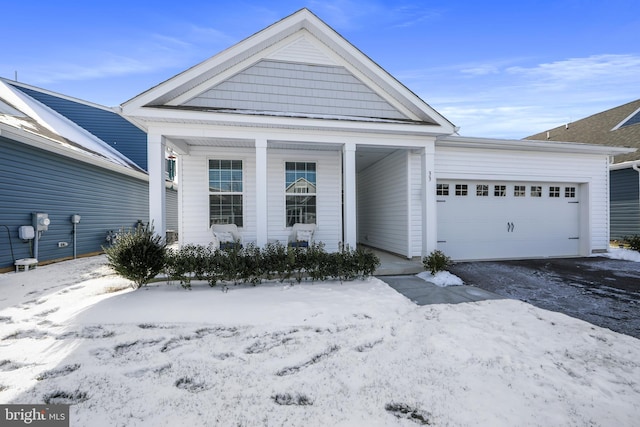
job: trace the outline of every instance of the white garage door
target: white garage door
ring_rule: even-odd
[[[579,254],[579,185],[574,183],[491,182],[477,181],[437,181],[438,249],[455,260],[518,258],[549,256],[571,256]]]

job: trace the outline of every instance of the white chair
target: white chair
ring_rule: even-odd
[[[211,227],[211,231],[214,237],[214,241],[220,249],[226,249],[239,244],[242,248],[242,236],[239,232],[237,226],[234,224],[213,224]]]
[[[316,224],[305,224],[297,223],[293,225],[290,235],[288,239],[288,246],[293,247],[308,247],[313,241],[315,231],[317,227]]]

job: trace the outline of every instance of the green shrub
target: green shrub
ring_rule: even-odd
[[[184,288],[190,288],[191,280],[206,280],[210,286],[214,286],[219,279],[220,274],[218,266],[219,262],[216,255],[216,251],[211,245],[207,246],[188,244],[177,250],[168,249],[165,256],[165,273],[169,281],[177,279]]]
[[[267,279],[278,279],[282,282],[289,280],[300,283],[305,277],[315,282],[330,279],[345,281],[372,275],[380,263],[378,257],[371,251],[340,246],[340,251],[331,254],[324,250],[324,244],[320,242],[311,244],[307,247],[289,247],[277,242],[268,244],[262,249],[253,244],[242,247],[238,245],[230,246],[222,250],[200,245],[186,245],[177,250],[169,249],[164,252],[164,271],[169,282],[176,280],[186,289],[191,289],[191,280],[206,280],[211,287],[222,281],[228,283],[250,283],[256,285]]]
[[[264,275],[266,279],[270,279],[277,278],[283,281],[289,278],[289,273],[287,259],[287,247],[278,242],[273,243],[269,243],[263,248],[261,253]]]
[[[154,234],[152,226],[146,225],[139,225],[134,232],[121,230],[120,236],[115,244],[107,248],[103,248],[107,257],[108,263],[119,275],[128,279],[134,282],[134,288],[137,289],[149,283],[156,275],[162,271],[165,265],[165,259],[166,245],[163,239],[158,235]]]
[[[239,272],[239,277],[243,282],[250,283],[254,285],[260,284],[267,271],[266,265],[264,263],[263,255],[260,248],[254,244],[251,243],[241,250],[238,255],[240,261]]]
[[[329,272],[330,260],[329,254],[324,249],[324,243],[320,242],[312,242],[306,249],[305,269],[308,277],[313,281],[321,281],[325,280],[330,276]]]
[[[357,247],[355,255],[357,270],[359,277],[367,277],[373,275],[375,271],[380,265],[380,259],[370,250],[359,248]]]
[[[445,255],[442,251],[438,250],[434,250],[427,256],[423,260],[423,265],[425,269],[429,271],[433,275],[440,271],[446,270],[447,267],[451,265],[451,258]]]
[[[348,244],[346,247],[341,244],[338,252],[328,254],[327,276],[332,277],[341,281],[349,281],[358,278],[363,278],[372,275],[380,264],[380,260],[372,251],[359,248],[355,249],[351,249]]]
[[[629,245],[630,249],[640,252],[640,235],[633,235],[635,236],[626,237],[624,238],[624,242],[628,245]]]

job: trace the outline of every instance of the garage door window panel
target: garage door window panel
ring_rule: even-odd
[[[456,184],[455,189],[455,195],[458,196],[467,196],[468,192],[468,185],[466,184]]]
[[[565,198],[575,198],[576,196],[576,187],[565,187]]]
[[[495,185],[494,188],[494,196],[497,197],[506,197],[506,185]]]
[[[531,186],[531,191],[530,193],[531,197],[538,197],[536,198],[542,197],[542,187],[540,186]]]
[[[476,185],[476,196],[481,197],[488,197],[489,195],[489,185],[483,184],[480,184]]]
[[[552,198],[559,198],[560,196],[560,187],[556,186],[551,186],[549,189],[549,197]]]
[[[449,184],[437,184],[436,193],[436,195],[441,196],[448,196],[449,194]]]

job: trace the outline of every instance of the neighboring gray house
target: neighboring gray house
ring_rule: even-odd
[[[530,136],[525,139],[580,142],[610,146],[640,148],[640,99],[628,103],[558,127]],[[640,235],[640,151],[614,156],[614,164],[610,164],[610,239],[620,239],[626,236]]]
[[[4,177],[0,193],[0,269],[11,269],[15,259],[33,257],[33,241],[23,241],[18,234],[19,226],[32,225],[32,214],[36,212],[47,213],[50,220],[49,228],[42,233],[38,243],[38,258],[40,262],[63,259],[101,251],[109,231],[134,227],[138,221],[148,222],[148,176],[145,169],[125,155],[121,151],[146,165],[146,150],[137,141],[147,139],[144,133],[110,109],[14,82],[0,79],[0,152],[4,161]],[[81,216],[74,237],[71,217],[76,214]],[[176,191],[167,190],[167,199],[177,201]],[[177,217],[170,210],[167,218]]]
[[[177,156],[180,198],[178,203],[180,244],[208,244],[213,237],[209,230],[212,223],[236,223],[244,240],[262,246],[271,241],[286,242],[294,222],[313,223],[317,226],[314,238],[333,252],[343,244],[354,247],[360,243],[409,258],[423,256],[438,248],[455,260],[587,255],[608,250],[609,243],[608,166],[610,156],[627,153],[627,149],[586,144],[462,137],[455,135],[456,127],[449,121],[307,9],[301,10],[122,104],[122,114],[147,132],[151,217],[161,233],[167,224],[163,169],[167,152]],[[292,193],[290,185],[302,176],[309,183]]]

